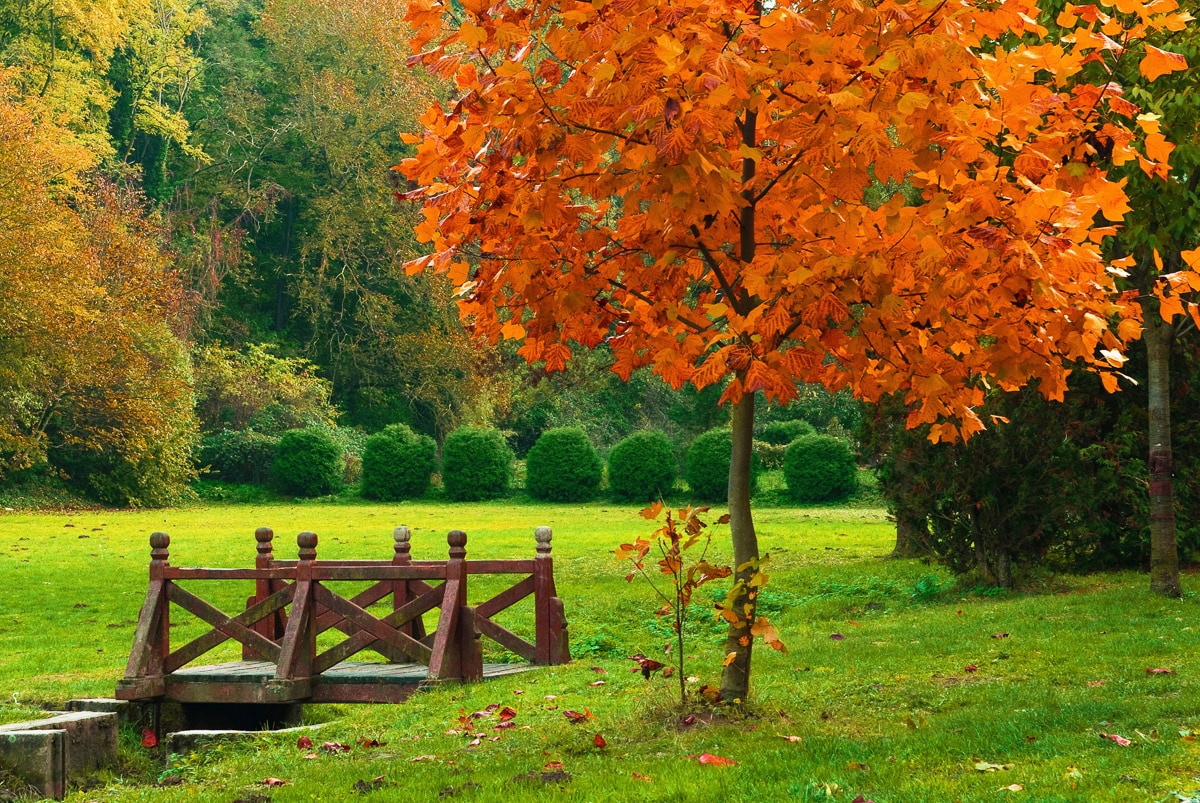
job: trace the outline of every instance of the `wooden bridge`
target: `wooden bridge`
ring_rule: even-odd
[[[446,561],[413,561],[410,556],[410,529],[399,526],[394,532],[394,557],[389,561],[317,560],[317,534],[304,531],[297,536],[298,560],[275,560],[270,528],[256,530],[257,559],[253,569],[180,568],[169,565],[169,536],[159,531],[151,535],[150,581],[124,678],[118,683],[116,697],[128,700],[170,700],[199,703],[398,702],[427,680],[476,680],[521,671],[531,665],[565,664],[570,658],[563,605],[554,588],[550,527],[536,529],[536,557],[528,560],[466,560],[466,533],[456,530],[448,533],[449,555]],[[256,588],[243,610],[231,616],[178,583],[182,581],[253,580]],[[497,614],[533,596],[535,640],[528,641],[493,621]],[[514,575],[522,579],[477,606],[467,605],[468,578],[483,575]],[[211,630],[172,650],[170,636],[172,604],[208,624]],[[231,638],[242,646],[242,660],[193,667],[195,661]],[[529,664],[483,664],[480,637],[490,638]],[[371,584],[351,597],[341,595],[329,585],[341,581]],[[337,630],[343,638],[318,652],[318,635]],[[366,649],[380,655],[385,662],[348,661]],[[380,616],[367,610],[391,596],[391,612]],[[426,633],[423,615],[438,608],[436,628]]]

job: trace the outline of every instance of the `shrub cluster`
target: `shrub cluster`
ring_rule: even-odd
[[[283,492],[297,496],[311,497],[331,494],[342,490],[345,465],[341,448],[326,428],[306,428],[286,431],[280,438],[272,468],[274,480]]]
[[[526,487],[531,497],[538,500],[565,502],[585,501],[594,497],[602,477],[602,464],[597,452],[581,427],[567,427],[546,430],[528,453],[526,460]]]
[[[726,428],[719,428],[703,433],[694,440],[688,450],[686,457],[685,477],[694,497],[705,501],[718,502],[727,502],[732,445],[732,432]],[[755,487],[760,463],[756,458],[751,465],[751,492]]]
[[[429,436],[417,434],[408,426],[394,423],[368,438],[363,449],[361,476],[361,494],[364,498],[391,501],[421,497],[428,491],[432,474],[436,469],[436,444]]]
[[[501,496],[508,491],[512,477],[513,453],[501,432],[493,428],[480,429],[469,427],[462,427],[451,433],[444,441],[442,453],[442,479],[448,498],[457,501],[475,501]]]
[[[611,451],[608,460],[608,475],[610,491],[617,499],[642,502],[660,498],[669,492],[674,481],[676,470],[676,464],[672,442],[663,432],[656,430],[647,430],[634,433],[618,443]]]
[[[228,482],[264,484],[270,480],[272,464],[281,438],[250,430],[225,430],[203,438],[200,445],[199,460],[201,467],[207,467],[216,478]]]
[[[786,446],[800,437],[816,434],[815,428],[805,420],[789,420],[787,421],[777,421],[766,424],[762,429],[759,439],[768,444],[779,446]]]
[[[788,446],[785,455],[783,470],[789,493],[799,502],[818,502],[839,501],[852,495],[857,489],[856,461],[853,452],[843,440],[827,435],[808,435],[797,439]]]

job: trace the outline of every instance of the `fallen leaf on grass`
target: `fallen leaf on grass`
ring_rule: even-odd
[[[590,668],[594,673],[601,674],[608,674],[606,669],[598,666],[594,666]]]
[[[977,665],[971,664],[965,666],[963,671],[967,673],[975,673],[978,669]]]
[[[422,756],[417,756],[410,759],[410,762],[421,762],[434,760],[438,759],[436,755],[420,755]]]
[[[322,752],[330,754],[338,754],[349,753],[352,749],[347,745],[330,741],[328,741],[323,743],[319,749]]]
[[[641,672],[644,678],[649,679],[652,672],[656,671],[664,667],[663,663],[647,657],[643,653],[638,653],[627,657],[637,663],[636,667],[631,668],[631,672]]]
[[[301,736],[297,741],[297,749],[311,750],[313,747],[313,743],[310,737],[306,736]]]
[[[387,743],[372,738],[360,737],[357,741],[358,745],[363,748],[372,748],[386,746]]]
[[[803,737],[795,735],[781,735],[780,738],[782,738],[790,743],[803,743],[804,740]]]
[[[1094,680],[1092,681],[1088,681],[1087,685],[1090,687],[1101,687],[1104,685],[1104,681],[1100,680]]]
[[[859,761],[851,761],[847,763],[847,769],[864,772],[869,771],[869,767],[866,763]]]
[[[1000,632],[991,636],[991,638],[996,639],[1001,639],[1009,637],[1009,633],[1005,632]]]
[[[1081,779],[1083,776],[1082,772],[1075,766],[1072,765],[1067,767],[1067,770],[1062,777],[1067,780],[1074,780]]]
[[[510,720],[505,720],[507,721],[502,721],[495,726],[494,730],[501,730],[508,729],[516,727],[516,723]]]
[[[561,771],[565,768],[561,761],[552,761],[548,762],[544,765],[544,769],[548,771]]]
[[[635,771],[632,774],[633,779],[638,780],[645,782],[652,783],[653,779],[650,777]]]
[[[304,759],[309,760],[317,759],[320,755],[316,752],[309,752],[303,756]]]
[[[593,742],[596,747],[600,748],[604,748],[608,745],[602,734],[597,733],[594,737]]]
[[[598,687],[606,685],[606,682],[603,680],[598,680],[588,684],[589,686],[594,687]]]
[[[675,668],[671,666],[666,666],[663,670],[663,677],[672,677],[675,672]]]
[[[148,728],[143,731],[141,743],[143,747],[150,748],[155,748],[158,744],[158,740],[154,730]]]
[[[708,684],[704,684],[698,690],[699,694],[709,701],[709,702],[714,704],[718,702],[720,698],[720,688]]]
[[[387,783],[386,776],[382,775],[376,777],[369,781],[364,780],[360,780],[354,783],[352,788],[357,792],[361,794],[365,794],[382,789],[393,784]]]
[[[974,769],[980,772],[992,772],[1010,769],[1013,765],[1011,764],[999,764],[983,761],[977,761],[974,765]]]
[[[583,712],[580,712],[572,710],[564,711],[563,714],[571,724],[579,724],[595,717],[589,709],[585,707]]]
[[[693,715],[689,715],[681,719],[681,725],[685,726],[689,726],[694,725],[696,721],[696,717]]]
[[[700,764],[718,766],[729,766],[736,765],[738,762],[732,759],[722,757],[707,753],[703,753],[697,759]]]
[[[1015,783],[999,788],[998,791],[1009,791],[1016,792],[1021,791],[1025,788],[1020,784]]]
[[[845,635],[836,632],[830,635],[830,639],[836,641],[841,641],[845,639]]]
[[[521,695],[525,692],[524,691],[519,689],[513,689],[513,694],[517,696]]]
[[[498,714],[502,723],[513,719],[517,715],[517,711],[510,707],[505,707],[499,711]]]
[[[263,785],[269,787],[280,787],[290,785],[292,782],[273,777],[267,777],[260,783]]]
[[[467,744],[468,747],[475,747],[481,745],[481,737],[477,737]]]
[[[874,799],[865,799],[862,795],[858,795],[851,803],[875,803]]]
[[[1131,740],[1114,733],[1110,734],[1106,733],[1099,733],[1102,738],[1110,739],[1122,747],[1126,747],[1132,744]]]
[[[469,781],[459,786],[450,786],[443,789],[439,792],[439,798],[445,799],[446,798],[454,797],[463,792],[473,790],[480,788],[480,784],[473,781]]]
[[[1156,668],[1146,668],[1146,673],[1150,675],[1156,675],[1175,674],[1174,670],[1167,668],[1160,667]]]

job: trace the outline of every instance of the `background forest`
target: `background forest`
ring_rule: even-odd
[[[564,372],[549,374],[505,346],[473,343],[457,318],[453,289],[443,277],[405,275],[401,264],[417,255],[415,209],[398,202],[396,164],[408,154],[400,138],[444,87],[408,63],[407,38],[393,4],[364,0],[335,5],[317,0],[79,0],[67,3],[0,1],[0,386],[0,497],[9,505],[57,504],[84,499],[111,505],[166,505],[203,495],[216,499],[232,483],[269,484],[282,439],[300,429],[335,445],[338,479],[362,484],[364,496],[395,498],[363,455],[388,440],[405,459],[439,450],[459,427],[495,428],[516,457],[524,458],[546,430],[578,425],[601,455],[640,429],[660,430],[671,445],[673,473],[699,435],[726,424],[719,388],[673,390],[646,370],[623,383],[610,371],[605,350],[581,351]],[[1112,396],[1080,370],[1063,404],[1048,402],[1032,391],[993,396],[988,413],[1015,426],[995,426],[966,445],[930,444],[922,430],[904,431],[900,404],[864,409],[847,397],[806,386],[799,401],[758,416],[760,460],[767,469],[783,468],[785,446],[811,430],[780,423],[801,420],[851,446],[859,465],[878,469],[902,535],[899,553],[934,553],[954,568],[1009,586],[1016,570],[1050,561],[1065,567],[1141,566],[1148,559],[1147,420],[1144,384]],[[1200,501],[1200,434],[1193,386],[1200,378],[1200,364],[1192,341],[1181,338],[1172,353],[1176,494],[1185,557],[1200,547],[1194,513]],[[1126,373],[1139,378],[1147,368],[1139,346]],[[788,475],[793,501],[822,501],[797,491]],[[1172,338],[1194,327],[1186,316]]]

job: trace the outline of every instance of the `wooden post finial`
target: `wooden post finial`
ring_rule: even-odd
[[[538,555],[549,555],[551,552],[552,529],[547,526],[540,526],[535,530],[536,550]]]
[[[408,526],[401,525],[395,528],[393,533],[394,543],[394,551],[397,558],[405,559],[409,557],[411,546],[410,542],[411,538],[411,532]]]
[[[460,530],[453,530],[448,533],[447,540],[450,547],[449,556],[452,560],[456,559],[460,560],[466,557],[466,551],[465,547],[467,540],[467,536],[465,532]]]
[[[255,537],[257,544],[257,551],[260,555],[264,554],[268,555],[272,553],[272,542],[274,534],[272,529],[268,527],[260,527],[255,530]]]
[[[297,539],[299,559],[303,561],[310,561],[316,559],[316,548],[318,541],[318,537],[315,532],[305,531],[298,534]]]
[[[154,532],[150,535],[151,559],[155,561],[161,561],[166,562],[169,558],[169,550],[170,538],[168,534],[160,531],[161,532]]]

